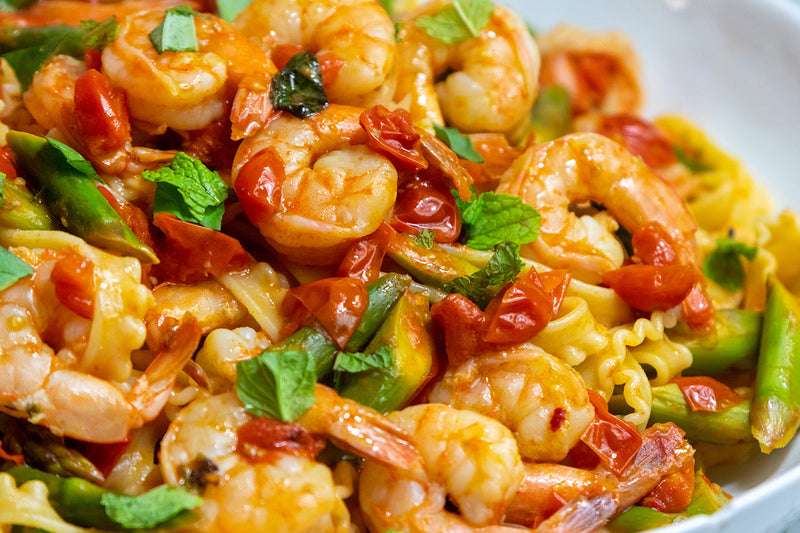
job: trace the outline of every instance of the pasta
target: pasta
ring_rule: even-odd
[[[782,348],[800,343],[800,327],[789,318],[800,311],[800,270],[792,254],[800,245],[800,226],[794,213],[773,214],[771,200],[740,163],[684,116],[643,117],[642,63],[622,32],[593,32],[563,24],[535,35],[517,13],[487,0],[314,0],[230,2],[135,0],[96,4],[70,0],[35,0],[0,13],[0,523],[4,531],[330,532],[385,533],[556,531],[640,531],[719,511],[731,499],[712,479],[719,456],[741,461],[786,446],[800,425],[794,380],[800,356]]]

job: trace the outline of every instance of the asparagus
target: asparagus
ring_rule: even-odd
[[[345,351],[359,351],[367,344],[384,321],[391,310],[400,298],[405,290],[410,286],[411,280],[409,276],[397,273],[387,273],[367,286],[368,291],[369,303],[361,322],[345,347]]]
[[[55,229],[55,224],[43,205],[38,201],[34,197],[20,181],[6,179],[3,183],[0,208],[0,227],[6,228],[28,230],[50,230]]]
[[[0,26],[0,54],[31,47],[39,46],[55,39],[60,39],[58,53],[83,59],[85,47],[83,40],[85,31],[82,27],[58,24],[54,25],[21,27],[8,25]]]

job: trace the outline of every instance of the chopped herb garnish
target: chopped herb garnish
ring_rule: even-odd
[[[193,509],[202,504],[202,499],[178,487],[166,485],[162,485],[138,496],[133,496],[104,492],[101,497],[101,502],[107,515],[114,521],[127,529],[154,528],[177,516],[181,512]]]
[[[462,218],[462,239],[465,245],[475,249],[484,250],[492,250],[498,244],[504,241],[510,241],[519,245],[530,242],[537,238],[541,216],[534,208],[526,204],[517,196],[506,194],[496,194],[492,192],[486,192],[478,196],[474,188],[471,202],[467,202],[462,200],[454,193]]]
[[[468,276],[456,278],[445,284],[442,288],[447,292],[460,294],[468,298],[484,310],[490,301],[504,284],[514,280],[525,264],[519,259],[519,244],[506,241],[497,246],[486,267]]]
[[[250,4],[252,0],[216,0],[216,7],[218,15],[225,21],[230,22],[243,10]]]
[[[430,16],[420,17],[416,22],[417,26],[423,28],[432,37],[449,44],[454,44],[478,37],[482,29],[486,26],[494,10],[494,4],[489,0],[454,0],[452,4],[446,6],[436,13]]]
[[[745,275],[742,258],[752,261],[756,256],[758,252],[757,248],[749,246],[730,237],[717,239],[715,249],[706,256],[702,268],[704,275],[722,287],[729,290],[734,291],[741,289],[744,283]]]
[[[65,163],[86,177],[97,181],[101,180],[94,168],[86,159],[75,150],[69,146],[61,142],[49,137],[44,137],[49,145],[57,150],[63,156]]]
[[[33,270],[29,265],[13,253],[3,247],[0,247],[0,291],[10,286],[20,279],[32,274]]]
[[[433,123],[434,132],[437,138],[446,144],[460,157],[469,161],[479,163],[483,163],[484,159],[480,154],[475,151],[470,137],[463,135],[455,128],[447,127],[443,127]]]
[[[275,108],[287,111],[300,118],[306,118],[324,109],[328,103],[327,96],[324,90],[318,58],[312,53],[305,51],[297,54],[290,59],[281,71],[273,77],[270,88],[270,100]]]
[[[63,37],[54,37],[39,45],[20,49],[8,52],[2,55],[13,69],[21,86],[22,91],[26,91],[30,84],[34,75],[44,64],[49,58],[56,54],[62,42]]]
[[[393,352],[391,346],[387,345],[383,345],[375,351],[370,353],[354,352],[339,352],[336,357],[333,369],[334,373],[334,384],[338,385],[342,373],[358,373],[374,369],[385,369],[391,366],[393,359]]]
[[[86,47],[96,50],[102,50],[116,40],[119,34],[120,26],[116,19],[116,15],[112,15],[101,22],[93,20],[87,20],[81,21],[81,27],[84,31],[82,41]]]
[[[198,48],[194,18],[198,13],[186,5],[167,9],[164,18],[156,28],[148,34],[150,41],[157,52],[161,54],[167,51],[184,52],[196,52]]]

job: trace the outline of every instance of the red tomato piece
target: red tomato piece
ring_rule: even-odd
[[[683,511],[691,502],[695,483],[694,458],[689,458],[679,471],[668,474],[659,481],[658,485],[638,503],[664,513],[677,513]]]
[[[10,181],[15,180],[18,176],[14,160],[14,156],[10,147],[8,145],[0,147],[0,172],[2,172],[6,175],[5,180]]]
[[[538,273],[539,280],[546,291],[551,295],[553,302],[553,309],[552,314],[555,316],[558,312],[565,296],[571,280],[571,275],[569,271],[565,269],[555,269]]]
[[[168,213],[155,213],[153,222],[165,235],[164,241],[159,244],[156,251],[160,261],[154,268],[154,274],[160,281],[193,282],[220,275],[229,269],[244,268],[253,262],[237,239],[223,233],[200,225],[186,222]]]
[[[665,310],[680,304],[687,296],[697,282],[699,277],[697,271],[692,267],[684,265],[670,265],[656,266],[652,265],[630,264],[603,274],[603,282],[611,288],[624,300],[634,308],[648,312],[658,309]]]
[[[367,284],[378,279],[390,236],[387,232],[379,230],[354,242],[348,249],[335,274],[340,277],[351,277],[360,279]]]
[[[415,172],[427,168],[427,162],[422,152],[420,134],[416,132],[410,114],[406,110],[399,108],[392,111],[381,105],[376,105],[364,111],[360,116],[360,123],[368,135],[367,146],[376,152],[390,159],[397,169],[404,172]]]
[[[643,264],[660,266],[677,263],[678,258],[670,237],[663,227],[655,223],[650,223],[635,231],[632,235],[632,245],[635,255],[640,259]]]
[[[467,298],[459,294],[451,294],[442,300],[434,304],[431,308],[431,316],[434,326],[443,332],[443,335],[435,335],[434,338],[444,338],[445,351],[450,366],[455,366],[484,351],[487,345],[483,340],[487,329],[487,320],[480,308]]]
[[[292,44],[284,43],[275,45],[271,50],[271,58],[277,69],[279,70],[283,69],[290,59],[299,53],[305,51],[304,46]]]
[[[281,188],[285,178],[284,164],[274,149],[266,148],[253,155],[240,169],[234,184],[234,188],[245,214],[254,225],[258,226],[265,222],[274,212],[281,200]]]
[[[282,454],[288,454],[298,457],[303,457],[313,460],[325,445],[325,440],[313,436],[304,428],[297,424],[283,422],[260,416],[249,421],[239,428],[237,432],[237,452],[253,462],[264,462],[276,459]]]
[[[675,378],[670,382],[678,385],[687,403],[693,411],[702,411],[721,412],[741,403],[743,399],[736,392],[726,385],[715,379],[707,376],[686,376]]]
[[[86,48],[84,51],[84,60],[86,64],[87,69],[92,69],[100,71],[102,67],[102,51],[91,48]]]
[[[126,95],[123,91],[112,86],[106,77],[97,70],[89,69],[76,80],[74,92],[75,116],[79,132],[82,140],[90,152],[96,154],[105,154],[123,149],[132,140]]]
[[[95,288],[94,277],[94,264],[88,259],[71,249],[56,262],[51,273],[56,296],[61,303],[75,313],[87,319],[91,319],[94,311]]]
[[[657,168],[664,167],[677,162],[677,158],[673,146],[665,136],[651,123],[631,114],[622,113],[602,116],[597,132],[609,137],[623,145],[632,154],[640,157],[650,168]]]
[[[152,229],[148,218],[142,209],[130,203],[119,201],[115,195],[104,185],[99,185],[97,188],[106,199],[114,210],[120,215],[137,238],[144,244],[153,248],[155,247],[155,241],[152,233]]]
[[[399,187],[391,223],[392,227],[398,231],[416,234],[426,229],[434,232],[436,242],[451,243],[457,239],[461,231],[461,218],[455,199],[445,184],[424,179],[418,175],[414,175]]]
[[[107,477],[116,465],[130,444],[130,440],[120,441],[122,442],[108,443],[96,443],[76,441],[76,447],[103,475]]]
[[[716,309],[703,289],[701,284],[697,283],[693,287],[682,303],[682,316],[691,329],[702,332],[703,331],[712,332],[715,327],[715,315]]]
[[[311,282],[289,289],[282,303],[282,309],[287,319],[287,327],[284,334],[294,331],[310,318],[316,319],[329,334],[340,348],[344,348],[361,321],[368,304],[368,295],[366,284],[360,279],[345,277],[332,277]]]
[[[475,151],[485,160],[482,164],[463,159],[459,160],[472,176],[475,187],[480,191],[493,188],[492,186],[500,176],[522,152],[523,148],[510,145],[505,135],[501,133],[478,133],[469,135]]]
[[[617,475],[621,474],[634,458],[642,446],[643,440],[641,435],[635,426],[609,413],[607,404],[603,397],[591,389],[587,389],[589,393],[589,398],[595,409],[595,417],[581,437],[581,441],[594,451],[611,472]]]

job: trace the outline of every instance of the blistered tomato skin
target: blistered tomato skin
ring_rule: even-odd
[[[124,92],[112,86],[106,77],[97,70],[89,69],[75,81],[75,116],[81,138],[91,153],[100,154],[107,153],[122,149],[132,140],[126,97]]]
[[[416,234],[424,230],[430,230],[434,232],[436,242],[445,243],[455,242],[461,231],[461,219],[454,197],[444,185],[428,180],[415,175],[400,187],[391,222],[392,227],[398,231]]]
[[[253,156],[240,170],[234,184],[234,188],[242,208],[250,221],[257,226],[269,219],[280,202],[281,194],[281,187],[285,179],[284,166],[279,156],[271,148],[265,148]]]

